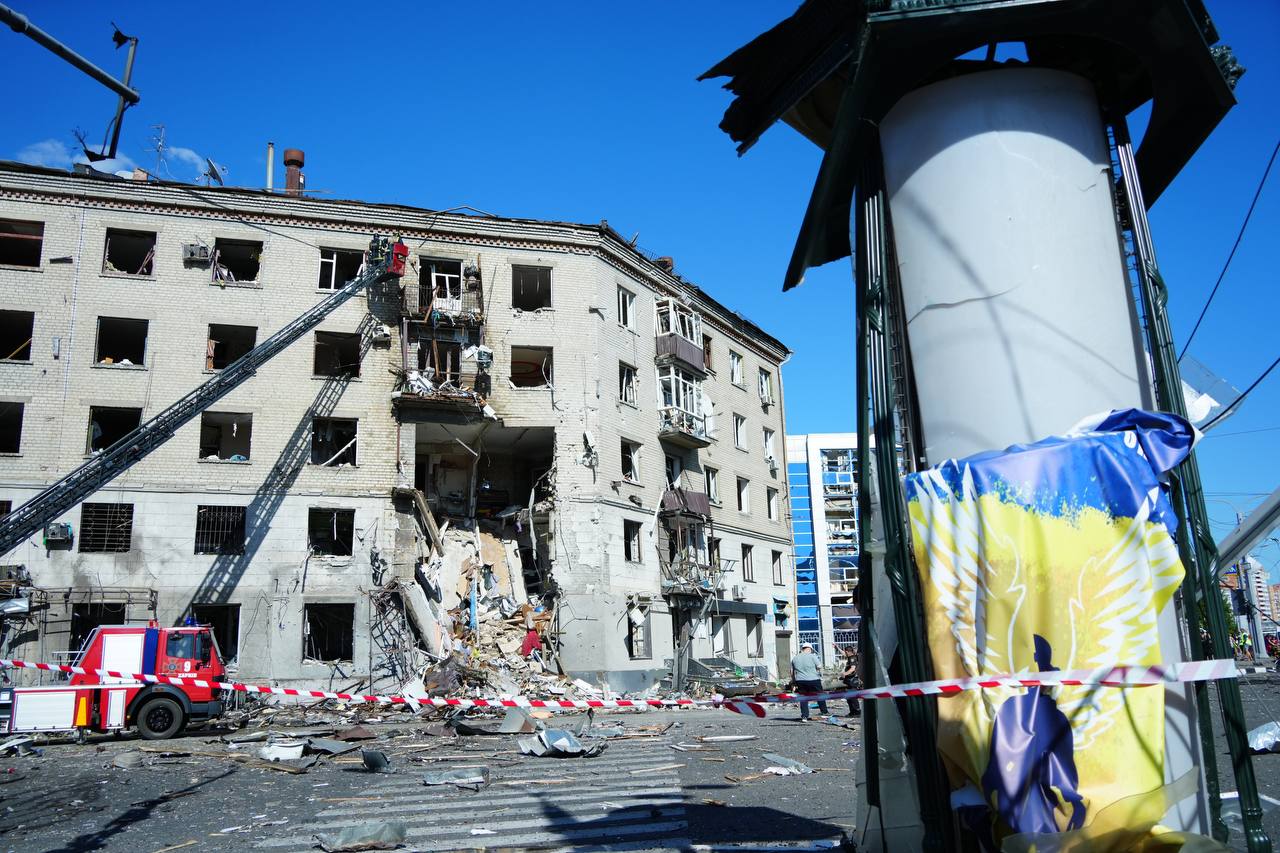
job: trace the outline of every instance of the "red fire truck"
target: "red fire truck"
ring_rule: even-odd
[[[208,682],[224,680],[225,668],[209,627],[162,627],[154,620],[147,626],[105,626],[94,629],[75,664],[90,674],[73,674],[66,685],[12,688],[8,731],[13,732],[61,731],[110,732],[135,727],[143,738],[157,740],[173,737],[191,723],[203,722],[220,716],[224,709],[223,690],[206,686],[146,683],[131,678],[101,677],[92,672],[99,669],[131,674],[190,677]]]

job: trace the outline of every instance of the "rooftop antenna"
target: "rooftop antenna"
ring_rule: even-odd
[[[155,174],[158,177],[161,173],[161,169],[165,166],[164,159],[166,126],[161,124],[151,126],[158,132],[153,138],[154,145],[153,149],[157,154]]]
[[[209,158],[206,158],[206,168],[200,177],[206,178],[206,186],[210,186],[215,182],[220,186],[224,185],[223,175],[226,173],[226,168],[217,164]]]

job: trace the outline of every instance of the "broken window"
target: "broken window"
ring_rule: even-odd
[[[761,402],[766,405],[774,403],[772,373],[761,368],[758,372],[758,392]]]
[[[320,258],[318,289],[325,290],[339,290],[356,277],[364,263],[364,253],[359,251],[320,248]]]
[[[244,506],[206,505],[199,505],[197,509],[194,554],[208,554],[231,555],[244,553],[246,511]]]
[[[740,353],[729,350],[730,368],[730,379],[733,384],[741,386],[744,384],[743,375],[743,359]]]
[[[462,309],[462,294],[463,282],[461,261],[457,260],[421,258],[421,273],[420,298],[425,306],[448,313],[460,313]]]
[[[351,556],[353,552],[354,526],[355,509],[340,509],[310,508],[308,518],[308,542],[311,553],[320,555],[341,556]]]
[[[5,310],[0,312],[0,360],[25,361],[31,360],[34,319],[34,313],[30,312]]]
[[[630,365],[619,362],[619,401],[633,405],[637,405],[638,391],[638,377],[636,368]]]
[[[733,647],[731,637],[731,618],[727,616],[713,616],[712,621],[712,643],[714,656],[727,658],[733,655]]]
[[[683,461],[680,457],[667,454],[664,458],[664,469],[668,487],[679,487],[680,483],[680,479],[684,469]]]
[[[304,658],[308,660],[330,662],[351,662],[354,657],[353,641],[355,608],[354,604],[321,604],[309,603],[304,605],[305,612],[304,633]]]
[[[35,222],[12,220],[0,220],[0,265],[31,267],[40,267],[44,227],[43,222]]]
[[[772,567],[772,577],[774,585],[784,585],[783,566],[783,554],[779,551],[771,551]]]
[[[663,299],[655,303],[656,317],[656,327],[658,335],[674,333],[700,347],[703,343],[700,315],[684,305],[670,299]]]
[[[259,241],[252,241],[217,238],[215,242],[212,269],[213,280],[225,282],[244,282],[250,283],[258,281],[263,243]]]
[[[152,274],[155,254],[156,232],[137,231],[118,229],[107,229],[102,272],[141,276],[148,276]]]
[[[12,500],[0,500],[0,520],[8,516],[12,511]]]
[[[737,480],[737,509],[741,512],[749,512],[749,481],[740,477]]]
[[[754,582],[753,550],[753,546],[746,544],[741,545],[742,571],[742,575],[744,582]]]
[[[313,370],[315,376],[345,376],[358,377],[360,373],[360,334],[354,333],[316,332],[314,353]]]
[[[774,430],[767,428],[763,428],[762,442],[765,461],[772,467],[776,467],[777,462],[775,452],[775,434]]]
[[[455,341],[421,340],[419,346],[419,369],[438,385],[447,381],[457,385],[461,380],[461,343]]]
[[[712,338],[708,335],[703,333],[702,340],[704,369],[708,371],[712,371]]]
[[[747,657],[752,658],[760,658],[764,656],[763,624],[763,617],[758,615],[748,615],[747,620]]]
[[[642,525],[639,521],[624,520],[624,559],[630,562],[641,562],[641,531]]]
[[[651,628],[650,607],[636,606],[628,609],[628,629],[627,642],[630,659],[649,659],[651,655]]]
[[[97,340],[95,362],[99,364],[144,366],[149,324],[148,320],[108,317],[98,317]]]
[[[252,429],[252,413],[203,412],[201,418],[199,458],[203,460],[215,460],[241,462],[247,462],[250,458]]]
[[[766,500],[767,518],[774,521],[778,520],[778,491],[773,488],[766,488]]]
[[[237,658],[238,651],[240,604],[192,604],[192,617],[197,624],[209,626],[221,657],[224,663]]]
[[[662,404],[664,408],[674,408],[698,420],[701,428],[703,421],[702,390],[700,380],[693,374],[673,365],[669,364],[658,368],[658,381],[662,396]]]
[[[553,349],[548,347],[511,346],[511,371],[510,380],[513,386],[519,388],[538,388],[552,385]]]
[[[718,470],[714,468],[706,467],[704,471],[705,490],[708,496],[708,500],[712,503],[718,504],[720,501],[718,491]]]
[[[84,602],[72,604],[68,650],[78,652],[96,628],[104,626],[116,626],[126,624],[127,604],[123,602],[115,603],[97,603]]]
[[[746,450],[746,421],[744,416],[733,414],[733,431],[735,448]]]
[[[134,506],[130,504],[84,503],[81,507],[79,542],[78,551],[84,553],[122,553],[130,551]]]
[[[311,463],[324,466],[335,467],[347,465],[353,466],[357,465],[357,450],[358,420],[352,419],[314,417],[312,428]]]
[[[107,449],[139,426],[142,412],[140,408],[99,407],[93,405],[90,409],[87,452],[91,453]]]
[[[710,537],[707,544],[708,564],[712,571],[718,571],[721,567],[721,539],[717,537]]]
[[[256,327],[219,324],[209,324],[206,357],[206,370],[222,370],[252,350],[256,344]]]
[[[623,479],[632,482],[638,482],[640,473],[639,454],[641,445],[624,439],[621,443],[621,464]]]
[[[0,401],[0,453],[16,454],[20,453],[22,428],[25,407],[23,403]]]
[[[544,308],[550,308],[552,304],[551,283],[551,268],[543,267],[512,265],[512,307],[524,311],[532,311]]]
[[[618,286],[618,324],[627,328],[634,328],[635,302],[635,294],[625,288]]]

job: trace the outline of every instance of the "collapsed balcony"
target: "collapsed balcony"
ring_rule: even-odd
[[[416,369],[408,369],[398,376],[397,386],[392,395],[393,404],[398,412],[454,412],[470,420],[488,415],[486,397],[490,388],[490,370],[493,358],[492,350],[478,343],[480,334],[422,328],[418,331],[414,345]]]
[[[657,544],[663,595],[694,596],[702,599],[715,597],[722,585],[723,572],[719,555],[719,541],[710,536],[710,502],[707,494],[678,487],[665,489],[658,515]]]

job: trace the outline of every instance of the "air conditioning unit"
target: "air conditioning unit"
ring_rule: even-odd
[[[44,533],[44,542],[46,547],[69,547],[72,543],[73,539],[72,526],[68,523],[55,522],[47,524]]]
[[[201,263],[208,264],[211,260],[211,251],[209,246],[196,243],[183,244],[182,251],[182,258],[184,263]]]
[[[740,585],[732,585],[732,596],[734,600],[741,601],[745,600],[745,593],[743,587]]]

